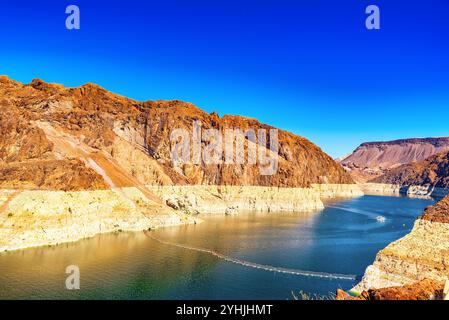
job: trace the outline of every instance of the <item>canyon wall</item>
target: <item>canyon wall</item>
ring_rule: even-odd
[[[176,100],[140,102],[117,95],[90,83],[74,89],[36,79],[28,85],[0,76],[0,251],[72,241],[99,233],[123,230],[139,230],[177,224],[201,222],[194,214],[232,214],[244,211],[282,211],[299,212],[323,209],[322,198],[358,196],[362,194],[346,171],[318,147],[306,139],[246,117],[208,113],[189,103]],[[242,148],[235,147],[230,164],[224,153],[213,163],[202,161],[174,161],[171,152],[177,141],[172,141],[173,130],[178,129],[192,136],[196,131],[195,124],[200,124],[200,133],[212,128],[224,136],[229,129],[255,133],[240,135]],[[276,156],[278,168],[270,176],[262,173],[262,155]],[[213,142],[203,134],[197,147],[207,151]],[[257,150],[256,164],[249,161],[249,150]],[[267,133],[266,142],[255,139],[263,130]],[[244,163],[236,162],[237,156],[243,157]],[[194,145],[190,144],[188,150],[192,156]],[[275,130],[277,136],[271,136],[271,130]]]
[[[7,186],[11,171],[8,167],[20,162],[32,166],[34,161],[40,161],[39,171],[55,171],[58,177],[62,176],[59,172],[69,170],[66,161],[78,160],[86,164],[83,180],[92,181],[92,186],[81,184],[80,188],[101,188],[101,178],[94,174],[95,168],[89,165],[89,158],[95,161],[95,155],[106,159],[144,185],[233,185],[306,188],[314,184],[352,184],[353,180],[336,162],[315,145],[306,139],[246,117],[227,115],[221,117],[214,112],[209,114],[193,105],[182,101],[152,101],[140,102],[114,94],[94,84],[87,84],[77,88],[67,88],[61,85],[46,83],[37,79],[26,85],[0,76],[0,101],[1,117],[0,162],[5,168],[0,177]],[[252,131],[257,137],[264,129],[267,136],[264,142],[247,135],[239,135],[243,140],[243,150],[232,144],[232,159],[226,158],[224,153],[212,164],[201,159],[189,159],[181,163],[171,158],[174,142],[171,135],[175,129],[183,130],[192,137],[196,130],[195,123],[201,124],[199,147],[204,153],[212,142],[206,138],[206,130],[215,129],[224,136],[227,130]],[[272,154],[277,139],[278,150],[275,155],[278,159],[278,168],[270,176],[261,172],[261,155]],[[247,153],[255,146],[258,150],[256,163],[250,163]],[[33,187],[52,187],[51,183],[39,180],[30,182]],[[245,162],[229,164],[225,160],[236,160],[237,155],[242,155]],[[24,187],[30,178],[18,172]],[[71,179],[53,187],[57,190],[75,180]],[[188,152],[194,158],[194,145],[190,142]],[[277,131],[277,138],[270,135],[270,130]],[[73,168],[77,173],[77,177],[81,175],[80,168]]]

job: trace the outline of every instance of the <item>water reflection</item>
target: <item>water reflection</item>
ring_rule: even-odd
[[[142,233],[119,233],[98,236],[94,238],[54,247],[38,248],[0,254],[0,298],[15,299],[51,299],[55,298],[74,299],[267,299],[291,299],[290,292],[302,290],[312,293],[325,294],[332,292],[338,287],[350,288],[354,281],[320,279],[274,273],[240,266],[218,259],[212,255],[162,244],[148,238]],[[360,275],[373,260],[378,250],[407,233],[411,229],[414,220],[433,200],[366,196],[361,198],[327,203],[327,208],[322,211],[305,214],[266,213],[247,213],[236,216],[205,216],[203,224],[155,230],[158,238],[171,242],[210,249],[228,256],[260,264],[285,268],[322,272]],[[69,265],[78,265],[81,272],[81,291],[69,291],[65,289],[65,268]],[[374,218],[380,215],[387,217],[385,223],[380,223]]]

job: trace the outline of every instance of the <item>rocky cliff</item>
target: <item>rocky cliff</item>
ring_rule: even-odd
[[[16,162],[31,162],[37,160],[48,160],[48,166],[53,167],[60,165],[68,167],[67,160],[85,158],[85,152],[114,160],[143,184],[150,185],[244,185],[290,187],[309,187],[312,183],[349,184],[353,181],[333,160],[315,145],[306,139],[282,130],[278,130],[279,150],[279,169],[274,175],[260,175],[258,166],[247,164],[232,165],[228,164],[184,163],[179,166],[171,161],[171,134],[174,129],[183,129],[192,134],[194,121],[200,121],[203,130],[214,128],[219,130],[232,129],[270,130],[274,128],[249,118],[227,115],[220,118],[216,113],[208,114],[191,104],[179,101],[156,101],[138,102],[112,93],[96,85],[89,84],[76,88],[66,88],[61,85],[46,83],[40,80],[33,80],[28,86],[3,77],[0,80],[0,94],[1,122],[0,159],[4,165]],[[100,187],[101,179],[86,168],[93,188]],[[47,164],[41,161],[35,170],[42,171]],[[3,171],[3,181],[8,180],[9,171]],[[38,187],[46,185],[43,181],[35,181],[31,184],[41,183]],[[270,152],[268,139],[265,152]],[[208,144],[203,138],[202,148]],[[246,138],[246,146],[253,142]],[[58,190],[63,184],[53,186]],[[140,157],[135,163],[133,157]],[[22,178],[24,184],[28,182]]]
[[[0,219],[0,251],[50,243],[51,244],[74,240],[101,232],[143,229],[172,224],[199,222],[191,213],[216,213],[229,214],[244,210],[273,211],[302,211],[323,208],[321,197],[362,195],[345,170],[319,148],[306,139],[278,129],[276,137],[271,136],[272,127],[261,123],[254,119],[228,115],[221,117],[214,113],[209,114],[189,103],[178,101],[153,101],[139,102],[110,92],[94,84],[87,84],[77,88],[69,88],[35,79],[29,84],[23,84],[2,76],[0,82]],[[230,158],[224,153],[213,162],[190,160],[181,162],[174,161],[171,153],[174,147],[185,146],[171,136],[176,129],[189,135],[188,140],[199,130],[204,133],[208,129],[214,129],[225,137],[228,129],[244,131],[242,146]],[[264,155],[276,156],[277,166],[273,174],[262,174],[263,167],[260,162]],[[194,148],[209,150],[216,141],[202,137],[197,145],[187,145],[188,154],[195,154]],[[249,161],[249,151],[258,149],[257,162]],[[256,138],[264,129],[267,134],[264,141]],[[243,155],[244,162],[236,162],[238,156]],[[252,129],[256,136],[245,134]]]
[[[383,174],[402,165],[423,161],[436,154],[449,150],[449,137],[442,138],[407,139],[385,142],[371,142],[362,144],[350,155],[338,161],[350,172],[354,179],[363,182],[374,179]]]

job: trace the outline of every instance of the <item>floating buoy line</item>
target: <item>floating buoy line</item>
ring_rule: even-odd
[[[342,274],[308,271],[278,267],[260,264],[247,261],[227,256],[213,250],[174,243],[162,240],[152,235],[150,231],[145,230],[144,233],[147,237],[161,244],[199,252],[209,254],[219,259],[232,263],[246,267],[278,273],[288,274],[300,276],[322,278],[342,280],[350,280],[355,281],[357,276],[355,275],[346,275]]]

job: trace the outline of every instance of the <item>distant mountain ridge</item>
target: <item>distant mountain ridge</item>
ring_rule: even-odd
[[[414,138],[400,139],[389,141],[382,141],[366,142],[361,144],[360,147],[376,146],[391,145],[414,144],[430,144],[435,146],[436,147],[446,147],[449,143],[449,137],[431,137],[429,138]]]
[[[393,169],[385,174],[370,181],[370,182],[392,184],[396,185],[411,186],[416,185],[423,186],[427,186],[439,188],[449,188],[449,152],[444,152],[433,156],[423,161],[415,163],[406,164]]]
[[[351,174],[354,179],[360,182],[365,182],[376,178],[396,168],[406,164],[421,162],[432,156],[442,152],[449,151],[449,137],[442,137],[440,138],[422,138],[402,139],[393,141],[377,142],[367,142],[362,144],[352,153],[339,161]]]

